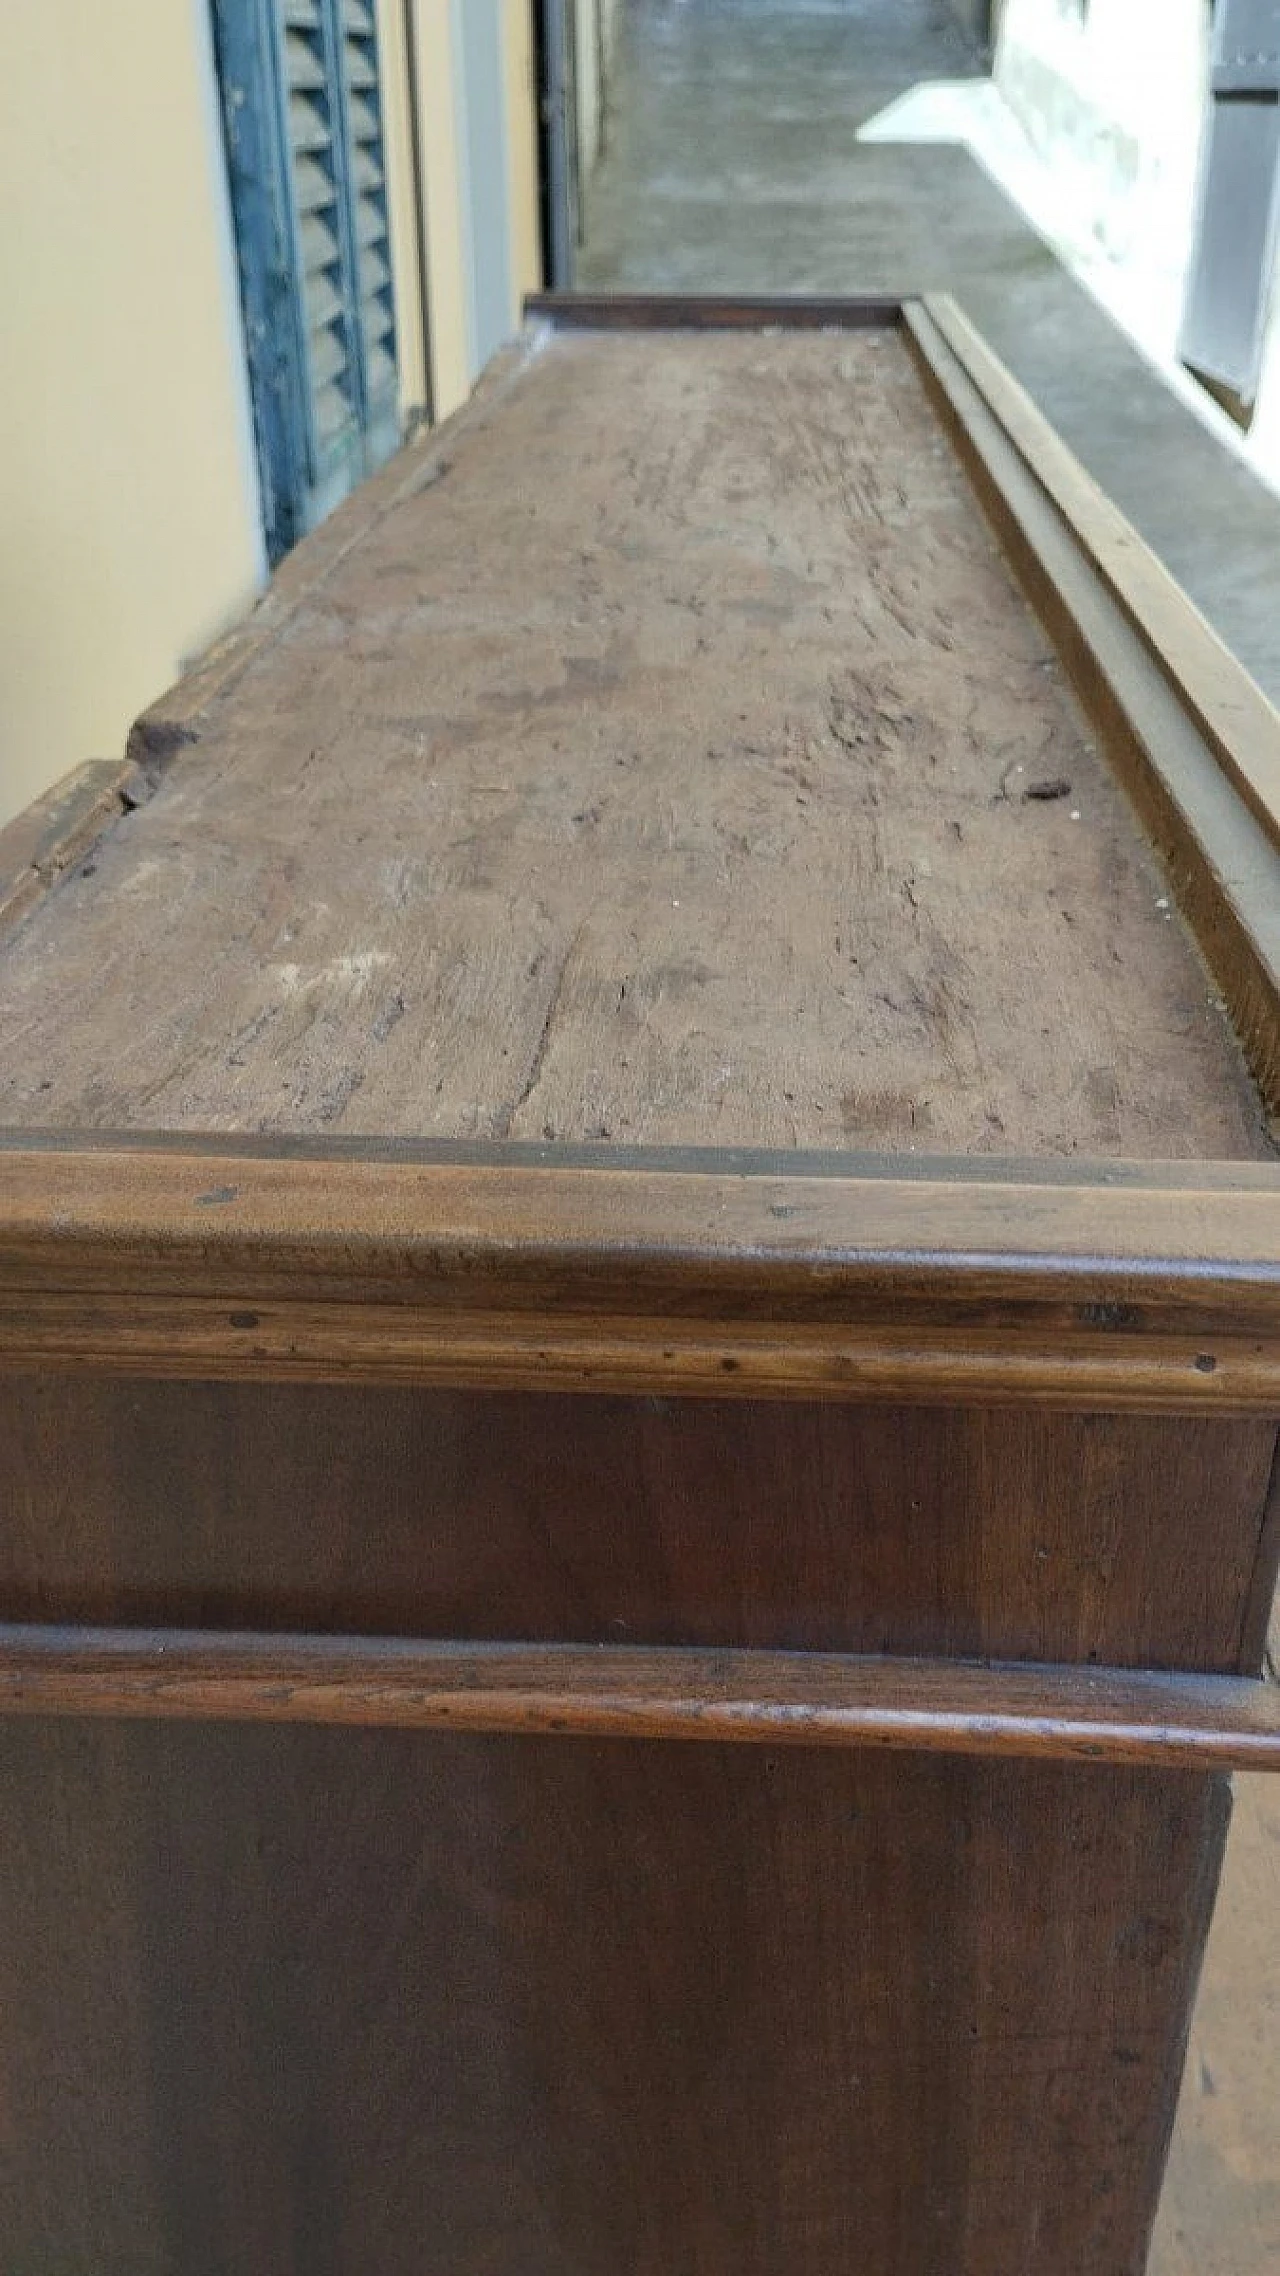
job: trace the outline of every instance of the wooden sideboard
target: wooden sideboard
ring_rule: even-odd
[[[949,302],[544,301],[460,416],[404,453],[290,558],[252,619],[139,722],[123,766],[92,765],[0,838],[0,2269],[12,2276],[977,2276],[1140,2276],[1237,1767],[1280,1767],[1278,1695],[1257,1680],[1280,1550],[1280,1177],[1268,1132],[1280,1093],[1280,721]]]

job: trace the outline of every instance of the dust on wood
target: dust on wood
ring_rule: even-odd
[[[11,936],[0,958],[0,1112],[9,1123],[954,1151],[1242,1157],[1264,1150],[1256,1099],[1201,962],[930,411],[901,341],[885,334],[558,336],[456,427],[444,480],[404,485],[350,546],[332,546],[276,633],[224,680],[156,793]]]

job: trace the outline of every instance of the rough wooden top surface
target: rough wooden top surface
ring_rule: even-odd
[[[120,823],[0,947],[0,1120],[14,1124],[1062,1154],[1244,1157],[1264,1150],[1256,1098],[1198,955],[937,427],[898,335],[564,335],[536,343],[442,437],[398,462],[295,561],[265,616],[218,673],[192,683],[184,746],[149,803]]]

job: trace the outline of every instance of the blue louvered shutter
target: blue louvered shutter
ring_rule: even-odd
[[[353,250],[367,452],[386,454],[398,437],[398,388],[387,191],[374,0],[340,0],[343,66],[350,171]]]
[[[268,551],[273,561],[327,513],[352,486],[394,449],[399,438],[395,328],[374,0],[214,0],[214,23]]]

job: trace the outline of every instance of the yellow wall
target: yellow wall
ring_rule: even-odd
[[[415,15],[418,68],[418,108],[424,181],[433,403],[436,419],[444,418],[464,401],[476,377],[470,337],[463,174],[465,139],[459,124],[463,97],[450,0],[407,0]],[[507,147],[505,161],[509,198],[513,286],[510,312],[512,331],[518,327],[522,297],[542,282],[538,177],[537,114],[532,0],[502,0]],[[505,154],[487,153],[483,163],[501,166]]]
[[[416,47],[418,67],[418,103],[425,196],[425,226],[430,299],[430,326],[433,403],[436,419],[445,417],[464,400],[471,382],[462,217],[455,53],[449,0],[409,0],[416,13]]]
[[[407,429],[422,418],[428,398],[414,154],[414,120],[410,92],[410,47],[405,0],[376,0],[384,158],[387,184],[401,418]]]
[[[506,0],[506,34],[504,56],[506,68],[514,298],[512,313],[513,324],[518,323],[524,295],[541,288],[542,268],[537,121],[538,97],[531,0]]]
[[[0,823],[84,759],[120,755],[133,718],[250,604],[265,575],[252,425],[206,0],[0,0],[0,699]],[[430,391],[437,419],[458,406],[473,382],[457,69],[450,0],[377,0],[402,406],[406,420],[420,414],[428,395],[409,70],[415,52],[429,298]],[[531,0],[502,0],[505,151],[481,157],[504,168],[510,198],[512,331],[523,294],[540,282],[536,104]]]
[[[0,214],[0,820],[86,758],[118,755],[133,719],[252,599],[264,571],[256,477],[204,0],[131,0],[126,8],[91,0],[11,0],[0,8]]]

